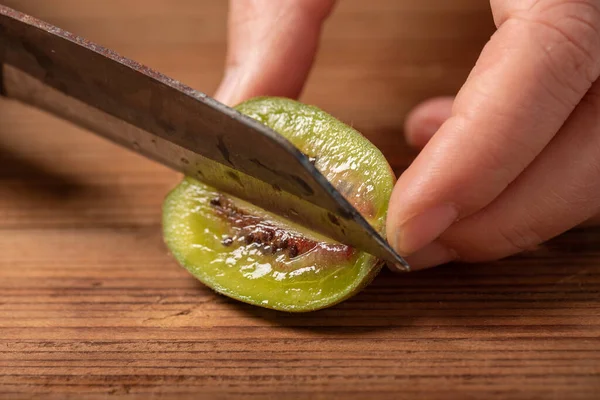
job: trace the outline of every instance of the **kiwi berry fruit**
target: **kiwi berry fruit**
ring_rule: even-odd
[[[289,312],[304,312],[325,308],[341,302],[361,290],[377,275],[383,264],[378,258],[323,236],[291,221],[215,189],[193,178],[187,177],[165,198],[163,210],[163,225],[165,242],[177,261],[200,281],[219,293],[253,305]],[[393,172],[382,153],[357,131],[317,108],[284,98],[255,98],[236,106],[238,111],[266,125],[283,136],[310,158],[316,167],[383,237],[389,200],[395,180]]]

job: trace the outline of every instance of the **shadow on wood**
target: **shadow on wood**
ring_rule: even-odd
[[[118,176],[88,175],[86,171],[86,165],[80,165],[76,156],[65,161],[64,153],[70,151],[68,145],[61,147],[59,143],[44,153],[43,146],[38,143],[30,149],[23,144],[27,139],[20,138],[14,142],[21,142],[14,146],[10,145],[11,140],[3,141],[11,136],[0,123],[0,206],[5,212],[0,222],[0,228],[38,228],[52,226],[70,227],[121,228],[159,223],[161,210],[160,206],[162,198],[168,192],[168,186],[160,187],[160,182],[147,187],[143,185],[129,185]],[[135,200],[143,197],[149,190],[155,195],[143,204]],[[145,203],[153,201],[153,208],[145,208]],[[73,146],[72,152],[77,154],[77,148]],[[59,148],[59,154],[52,154]],[[115,150],[124,153],[122,149]],[[141,219],[140,212],[144,213]]]
[[[72,176],[68,176],[59,172],[54,171],[46,166],[20,154],[16,151],[5,148],[0,142],[0,180],[4,181],[0,188],[0,192],[5,191],[10,191],[12,196],[28,198],[29,196],[42,197],[49,200],[62,201],[70,197],[74,197],[78,195],[87,188],[84,184],[75,180]],[[0,137],[2,134],[2,128],[0,124]]]

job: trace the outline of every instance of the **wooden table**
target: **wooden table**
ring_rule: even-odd
[[[439,398],[592,399],[600,394],[600,230],[574,230],[527,255],[484,265],[453,265],[404,276],[383,273],[365,292],[336,307],[307,315],[289,315],[244,305],[215,294],[197,282],[173,261],[162,242],[160,223],[161,201],[181,177],[173,172],[49,115],[0,99],[0,390],[2,398],[135,398],[296,398],[300,399],[361,398]],[[399,173],[412,157],[401,136],[402,120],[412,105],[431,95],[455,93],[494,27],[484,0],[364,1],[343,0],[327,26],[317,65],[303,98],[354,124],[384,151]],[[223,64],[226,3],[220,0],[103,0],[1,0],[5,4],[29,12],[114,49],[210,94],[217,86]]]

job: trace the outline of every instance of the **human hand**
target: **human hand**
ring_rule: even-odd
[[[416,108],[406,121],[407,141],[423,148],[417,158],[399,179],[392,195],[388,220],[388,236],[393,246],[417,269],[457,260],[475,262],[499,259],[534,247],[600,213],[600,81],[600,4],[595,0],[492,0],[491,4],[497,31],[485,47],[473,71],[455,99],[434,99]]]
[[[418,106],[407,119],[405,131],[409,142],[423,149],[411,166],[400,176],[391,199],[387,235],[392,245],[417,269],[441,264],[458,259],[470,262],[498,259],[529,249],[600,214],[600,85],[596,82],[600,74],[600,7],[595,0],[492,0],[491,5],[498,30],[484,49],[477,64],[456,99],[435,99]],[[228,74],[215,97],[231,105],[255,95],[298,96],[311,66],[321,25],[333,6],[333,0],[286,0],[278,10],[268,9],[269,0],[231,0]]]

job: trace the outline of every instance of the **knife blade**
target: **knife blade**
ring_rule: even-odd
[[[380,258],[399,271],[410,271],[409,265],[314,166],[306,156],[282,136],[267,127],[206,95],[158,72],[85,39],[40,20],[0,4],[0,94],[46,111],[87,129],[144,156],[209,185],[315,230],[340,242],[357,248]],[[241,174],[248,183],[243,187],[237,183]]]

